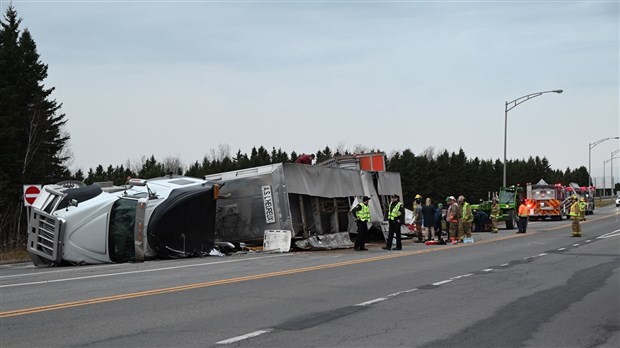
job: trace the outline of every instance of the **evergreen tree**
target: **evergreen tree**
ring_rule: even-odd
[[[25,216],[21,213],[22,203],[21,196],[22,184],[31,183],[40,183],[44,184],[64,180],[70,178],[70,174],[66,167],[65,163],[68,158],[63,155],[63,149],[67,146],[68,136],[62,134],[62,128],[66,122],[65,114],[58,113],[61,105],[51,98],[54,88],[45,88],[43,84],[48,75],[48,66],[42,63],[33,38],[28,29],[20,30],[21,19],[11,4],[6,10],[4,18],[0,20],[0,211],[0,241],[3,246],[10,246],[6,243],[22,243],[26,235],[17,228],[26,226]]]

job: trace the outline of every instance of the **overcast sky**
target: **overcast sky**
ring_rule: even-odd
[[[122,164],[153,153],[157,158],[180,156],[186,164],[200,159],[220,144],[228,144],[233,151],[249,152],[253,146],[280,147],[285,151],[310,152],[343,144],[350,149],[359,144],[388,152],[410,148],[417,154],[429,147],[457,151],[461,146],[469,157],[503,158],[504,103],[533,92],[563,89],[564,94],[546,94],[518,106],[508,114],[508,158],[547,157],[554,168],[588,166],[588,143],[620,134],[619,1],[360,1],[13,1],[14,6],[33,35],[44,63],[49,64],[49,76],[45,83],[56,88],[53,97],[64,104],[74,157],[73,169]],[[592,175],[602,176],[603,163],[620,144],[617,140],[603,143],[592,149]],[[620,177],[620,161],[614,161],[615,177]],[[1,0],[3,13],[9,1]]]

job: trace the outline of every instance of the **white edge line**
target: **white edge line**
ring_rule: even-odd
[[[406,290],[394,293],[387,295],[387,297],[394,297],[402,294],[411,292],[419,290],[417,288],[413,288],[415,289]]]
[[[581,245],[577,243],[572,245],[575,246],[575,247]]]
[[[491,268],[486,268],[488,269],[484,269],[483,272],[489,272],[494,270]]]
[[[216,344],[229,344],[241,341],[250,338],[258,336],[272,331],[272,329],[268,329],[264,330],[260,330],[249,333],[244,335],[238,336],[224,340],[216,342]]]
[[[584,242],[589,243],[591,242],[591,240],[587,240]]]
[[[376,303],[384,301],[388,299],[389,298],[379,298],[375,299],[361,303],[354,305],[357,306],[365,306]]]
[[[544,256],[549,254],[546,253],[541,253],[537,255],[539,257]]]
[[[566,248],[565,248],[560,248],[556,250],[561,251],[566,250]]]
[[[431,284],[434,286],[438,286],[444,284],[449,283],[453,281],[452,279],[447,279],[449,280],[445,280]]]
[[[449,279],[455,280],[467,277],[474,275],[470,273],[468,274],[467,274],[456,276]]]
[[[102,274],[88,276],[56,279],[33,282],[0,285],[0,288],[15,287],[19,286],[43,284],[87,279],[98,278],[122,275],[160,271],[184,268],[203,266],[217,264],[229,263],[236,262],[258,260],[262,259],[286,256],[292,254],[280,254],[268,256],[244,259],[240,259],[221,261],[204,263],[196,264],[175,266],[160,268],[141,270],[122,272]],[[39,274],[45,275],[45,273],[41,273]]]
[[[503,264],[499,265],[502,267],[510,266],[509,265],[509,263],[505,263]]]

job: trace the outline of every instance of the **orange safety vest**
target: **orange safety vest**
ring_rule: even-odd
[[[521,217],[528,217],[529,213],[527,206],[525,204],[521,204],[518,211],[518,216]]]

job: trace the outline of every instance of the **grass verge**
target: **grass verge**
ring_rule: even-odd
[[[0,264],[16,263],[30,261],[30,258],[26,250],[21,248],[19,249],[13,249],[3,250],[0,254]]]

